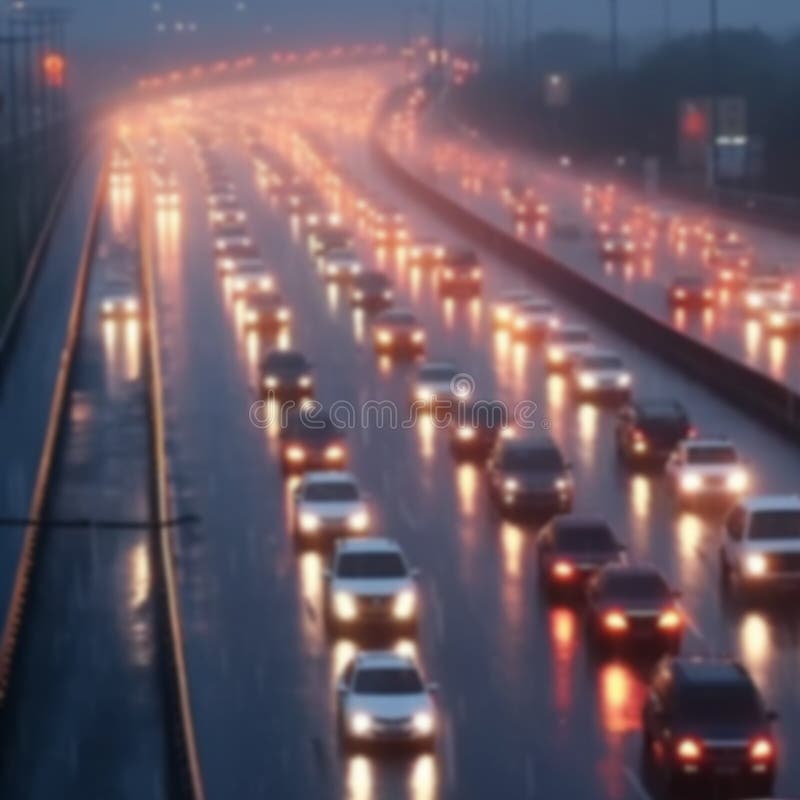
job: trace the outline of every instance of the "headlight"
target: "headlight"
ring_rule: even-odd
[[[562,348],[556,347],[551,347],[548,352],[548,360],[553,363],[562,363],[564,360],[564,352]]]
[[[432,733],[435,726],[435,722],[433,713],[426,711],[414,713],[412,724],[415,732],[420,735],[428,735]]]
[[[343,447],[339,445],[332,445],[327,447],[325,451],[325,459],[331,461],[336,461],[340,460],[344,458],[345,452]]]
[[[766,558],[764,555],[757,553],[753,553],[746,556],[744,565],[747,575],[754,577],[759,577],[764,575],[768,570],[768,563]]]
[[[748,485],[748,474],[743,470],[737,470],[728,476],[726,483],[728,490],[735,492],[741,492],[745,491]]]
[[[778,328],[786,326],[786,315],[782,313],[778,312],[773,312],[769,318],[770,324],[774,327]]]
[[[411,335],[411,340],[416,343],[420,343],[424,341],[425,337],[425,333],[420,330],[415,330]]]
[[[367,529],[369,522],[369,513],[365,510],[360,510],[353,513],[348,517],[348,526],[351,530],[360,532]]]
[[[307,375],[303,375],[298,380],[298,386],[302,388],[311,388],[313,381],[311,377]]]
[[[456,434],[458,438],[464,441],[468,441],[473,440],[476,436],[476,432],[473,428],[467,427],[459,427]]]
[[[417,389],[416,394],[418,400],[426,402],[432,400],[434,396],[433,392],[426,388],[422,387]]]
[[[269,376],[264,379],[263,384],[266,388],[271,389],[276,388],[279,384],[279,379],[273,376]]]
[[[130,298],[125,301],[124,306],[126,312],[131,313],[136,313],[138,310],[138,302],[135,298]]]
[[[337,265],[333,264],[329,264],[328,269],[328,275],[333,276],[339,275],[338,274],[339,270]]]
[[[353,293],[353,299],[357,300],[359,301],[364,299],[364,292],[360,290],[355,290]]]
[[[393,339],[392,333],[388,331],[384,330],[376,331],[376,339],[380,344],[387,345],[392,343]]]
[[[393,295],[392,290],[388,289],[387,289],[382,292],[382,297],[387,300],[391,299]]]
[[[631,376],[626,373],[618,376],[617,379],[617,385],[624,388],[629,387],[631,383]]]
[[[597,385],[597,381],[595,377],[590,374],[586,373],[581,373],[578,380],[581,388],[586,389],[594,389]]]
[[[393,614],[397,619],[406,620],[412,617],[416,609],[416,594],[412,589],[407,589],[402,591],[395,596],[393,607]]]
[[[274,285],[272,278],[267,277],[259,279],[259,288],[264,291],[273,291]]]
[[[279,321],[284,322],[289,321],[291,314],[289,309],[285,308],[280,308],[277,312],[276,316]]]
[[[752,308],[757,308],[763,306],[763,298],[755,293],[749,293],[746,298],[747,305]]]
[[[685,473],[680,478],[680,487],[682,491],[689,493],[697,492],[702,487],[702,480],[701,476],[695,473]]]
[[[562,492],[566,491],[570,486],[570,482],[568,478],[562,476],[557,478],[554,483],[555,488],[559,491]]]
[[[515,319],[514,328],[519,331],[523,330],[527,327],[528,323],[527,319],[521,318]]]
[[[361,736],[368,734],[372,728],[372,718],[367,714],[363,712],[356,712],[350,718],[350,730],[354,735]]]
[[[514,478],[506,478],[503,483],[503,487],[505,491],[513,493],[519,489],[519,481]]]
[[[113,301],[109,300],[105,300],[102,304],[102,309],[103,313],[107,314],[111,314],[114,310],[114,305]]]
[[[315,514],[306,512],[300,513],[299,522],[299,526],[302,531],[311,533],[317,531],[320,526],[320,518]]]
[[[286,454],[288,460],[296,463],[304,460],[305,456],[305,452],[302,447],[295,445],[288,447]]]
[[[511,310],[506,306],[500,306],[495,308],[494,313],[496,320],[500,322],[505,322],[509,321],[511,314]]]
[[[245,315],[245,321],[252,324],[258,322],[259,318],[258,312],[254,310],[248,310]]]
[[[337,592],[334,596],[334,610],[336,615],[339,619],[350,620],[354,619],[357,615],[357,607],[355,599],[352,595],[346,592]]]
[[[235,266],[234,260],[229,258],[225,258],[220,260],[219,264],[221,271],[229,272],[233,270]]]

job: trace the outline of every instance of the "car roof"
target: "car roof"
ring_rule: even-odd
[[[433,361],[421,364],[418,370],[418,375],[422,376],[424,373],[439,372],[449,370],[456,374],[457,368],[450,362],[431,362]]]
[[[503,438],[499,440],[503,449],[512,450],[556,450],[560,452],[560,448],[553,438],[545,434],[534,434],[526,436],[507,438]]]
[[[599,514],[562,514],[555,517],[553,521],[554,529],[557,531],[570,528],[587,527],[602,527],[611,529],[609,522]]]
[[[753,496],[744,500],[742,504],[749,511],[755,513],[769,511],[796,511],[800,512],[800,495],[769,495]]]
[[[580,333],[589,336],[590,332],[587,326],[577,323],[567,323],[562,325],[551,333],[554,337],[558,335]]]
[[[721,437],[700,437],[684,440],[683,445],[688,449],[700,449],[706,447],[714,447],[723,446],[734,447],[732,441],[726,437],[719,436]]]
[[[673,411],[685,416],[685,410],[682,404],[678,401],[672,398],[644,398],[636,400],[632,405],[634,409],[639,413],[646,415],[665,410]]]
[[[402,549],[399,543],[392,539],[375,537],[362,538],[342,539],[336,542],[336,550],[337,554],[352,553],[402,553]]]
[[[331,470],[327,471],[311,471],[306,473],[303,478],[303,484],[309,484],[313,483],[315,484],[324,483],[322,484],[338,483],[357,484],[357,480],[352,473],[344,471],[336,471]]]
[[[604,576],[629,576],[633,577],[638,576],[651,576],[656,575],[660,577],[668,584],[668,582],[662,572],[655,565],[647,563],[627,564],[615,564],[605,565],[599,573]]]
[[[683,685],[692,684],[708,685],[710,683],[719,684],[739,684],[743,683],[752,684],[752,680],[742,665],[733,660],[721,658],[708,658],[696,657],[694,658],[677,658],[672,661],[673,674]]]
[[[608,349],[594,348],[594,349],[579,356],[579,360],[584,360],[604,358],[613,358],[622,361],[621,356],[616,352]]]
[[[401,668],[405,669],[410,668],[417,670],[417,665],[410,656],[401,654],[394,651],[361,651],[355,657],[355,664],[357,669],[386,668]]]
[[[383,312],[376,317],[376,323],[390,323],[394,322],[401,323],[418,323],[417,318],[411,310],[403,308],[394,308]]]

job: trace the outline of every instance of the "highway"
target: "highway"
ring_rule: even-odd
[[[152,235],[156,309],[171,511],[193,521],[170,529],[194,729],[207,797],[356,800],[516,799],[653,800],[658,796],[641,771],[641,716],[653,655],[600,659],[588,645],[581,606],[548,602],[539,586],[534,522],[504,520],[489,500],[484,467],[453,460],[445,433],[424,415],[412,425],[354,426],[347,433],[350,467],[370,498],[373,533],[398,539],[420,574],[422,608],[419,638],[400,641],[437,684],[438,734],[434,751],[400,755],[345,752],[336,737],[336,683],[359,645],[327,635],[324,622],[325,555],[315,550],[298,552],[291,534],[290,498],[298,480],[281,474],[278,431],[257,423],[261,360],[273,346],[301,349],[313,365],[317,398],[326,406],[391,400],[404,416],[413,393],[416,365],[375,356],[370,313],[352,309],[344,287],[324,283],[300,222],[257,181],[256,146],[313,183],[333,173],[358,197],[375,197],[404,214],[411,238],[476,248],[485,278],[480,299],[441,299],[433,271],[411,267],[404,251],[378,248],[341,203],[363,266],[382,270],[395,285],[395,305],[411,307],[427,333],[427,359],[451,361],[476,384],[478,396],[536,404],[535,429],[552,435],[574,468],[576,510],[604,516],[635,560],[656,564],[680,592],[687,623],[683,654],[740,658],[779,717],[777,797],[800,795],[800,688],[797,683],[800,628],[796,600],[737,605],[722,594],[718,554],[724,513],[681,509],[664,474],[629,472],[615,456],[615,409],[575,400],[566,376],[546,371],[541,346],[523,346],[492,326],[491,304],[503,291],[522,288],[550,299],[563,319],[586,324],[595,340],[619,352],[634,376],[635,396],[678,398],[701,433],[730,436],[745,456],[755,494],[797,493],[800,447],[556,294],[416,204],[378,168],[370,142],[372,116],[400,76],[394,63],[378,68],[347,67],[189,95],[181,104],[155,100],[126,109],[125,139],[147,179],[144,223]],[[88,531],[46,529],[15,668],[14,693],[3,721],[4,751],[0,795],[11,797],[172,797],[172,728],[163,694],[158,593],[147,529]],[[152,507],[143,321],[101,325],[99,309],[123,281],[135,281],[139,243],[132,196],[112,189],[102,222],[48,511],[53,518],[143,519]],[[199,131],[229,177],[252,238],[293,314],[289,332],[272,338],[245,329],[243,310],[218,270],[197,143]],[[657,283],[639,277],[618,284],[632,300],[660,314]],[[742,356],[732,308],[707,332],[714,344]],[[577,268],[599,271],[584,241],[551,250]],[[174,175],[179,201],[163,204],[154,177],[161,170]],[[797,362],[788,355],[775,374],[795,386]],[[498,207],[481,198],[466,201],[500,221]],[[578,213],[571,187],[557,207]],[[427,132],[419,129],[418,148],[434,152]],[[71,214],[90,198],[86,189],[70,203]],[[771,371],[761,350],[752,363]],[[782,254],[785,240],[765,235]]]

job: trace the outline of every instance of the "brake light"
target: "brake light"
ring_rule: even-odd
[[[771,759],[774,755],[774,747],[771,741],[764,737],[759,737],[750,744],[749,753],[751,761],[766,761]]]
[[[690,738],[684,738],[677,743],[676,750],[676,754],[681,761],[692,762],[696,762],[702,757],[702,745],[698,740]]]
[[[662,630],[674,631],[680,628],[682,624],[682,618],[679,612],[674,609],[668,609],[661,614],[658,620],[658,627]]]
[[[612,611],[606,613],[604,616],[604,625],[609,631],[620,632],[628,629],[628,623],[626,617],[620,611]]]
[[[572,564],[566,561],[561,560],[554,563],[552,569],[552,573],[555,578],[562,580],[569,580],[574,576],[575,570]]]
[[[644,441],[646,437],[643,431],[639,429],[635,429],[633,432],[633,438],[637,441]]]

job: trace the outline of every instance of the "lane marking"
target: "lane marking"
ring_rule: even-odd
[[[651,796],[644,786],[636,773],[629,767],[625,765],[623,772],[629,784],[640,799],[641,800],[652,800]]]

